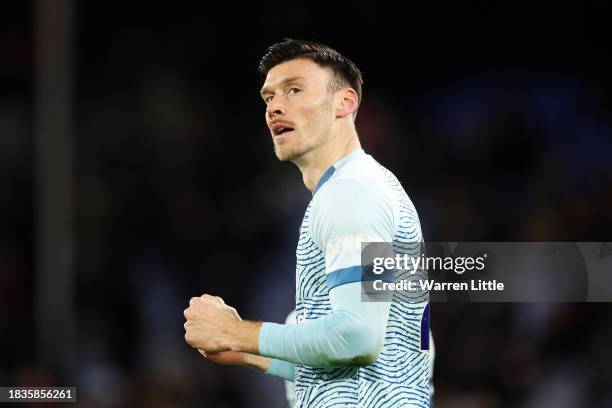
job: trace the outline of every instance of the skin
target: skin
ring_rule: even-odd
[[[266,105],[265,117],[272,139],[276,156],[280,161],[290,161],[297,165],[302,174],[304,183],[309,190],[313,191],[322,175],[332,164],[358,149],[360,145],[354,123],[354,118],[359,102],[356,92],[348,86],[333,92],[329,90],[333,75],[331,70],[321,66],[309,59],[300,58],[278,64],[269,71],[260,93]],[[190,300],[189,306],[184,312],[186,341],[206,358],[219,364],[249,366],[265,372],[268,368],[271,359],[259,355],[259,333],[262,322],[243,321],[234,308],[227,306],[220,297],[206,294]],[[290,127],[292,131],[280,134],[278,127]]]

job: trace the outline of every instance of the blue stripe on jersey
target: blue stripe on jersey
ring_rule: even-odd
[[[361,266],[353,266],[346,268],[342,268],[327,274],[327,285],[330,290],[334,288],[343,284],[356,282],[361,280],[363,270]]]
[[[332,166],[321,176],[312,194],[314,195],[331,177],[334,173],[336,169]]]
[[[361,281],[370,281],[381,280],[385,282],[394,282],[393,274],[394,270],[386,270],[381,274],[375,274],[370,267],[366,268],[365,270],[360,266],[351,266],[353,267],[342,268],[334,271],[327,274],[327,285],[329,290],[341,285]]]

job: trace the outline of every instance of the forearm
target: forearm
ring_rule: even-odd
[[[285,361],[280,360],[247,353],[242,353],[242,361],[238,364],[243,367],[252,368],[262,372],[266,374],[281,378],[293,382],[295,375],[295,364]]]
[[[330,291],[330,296],[333,312],[329,315],[294,325],[280,325],[272,323],[264,323],[260,329],[258,354],[312,367],[358,366],[371,364],[376,360],[384,342],[390,302],[372,302],[362,301],[360,281],[336,287]]]
[[[336,311],[332,315],[308,321],[298,325],[283,325],[271,323],[264,323],[260,331],[259,346],[259,354],[265,356],[313,367],[356,366],[371,364],[376,360],[382,344],[375,327],[368,326],[358,315],[345,311]]]
[[[372,327],[367,325],[358,315],[345,311],[336,311],[332,315],[308,321],[298,325],[286,325],[245,321],[237,321],[228,340],[228,349],[254,355],[249,358],[249,366],[259,369],[269,368],[270,361],[262,360],[255,357],[266,357],[314,367],[347,366],[370,364],[376,359],[378,342]]]
[[[295,371],[295,365],[289,362],[269,358],[257,355],[241,352],[227,351],[216,353],[208,353],[202,350],[197,350],[207,359],[220,365],[238,366],[255,369],[264,373],[291,381],[294,381]]]
[[[267,373],[271,363],[272,359],[270,358],[252,354],[248,353],[243,353],[244,362],[241,364],[243,367],[252,368],[256,369],[262,372]]]
[[[232,350],[245,352],[312,367],[360,366],[371,364],[376,360],[384,342],[390,303],[384,302],[366,302],[361,300],[361,286],[360,281],[336,287],[330,291],[330,298],[334,311],[329,315],[297,324],[284,325],[272,323],[248,322],[238,321],[230,338]]]

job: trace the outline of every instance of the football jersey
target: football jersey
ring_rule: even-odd
[[[302,221],[296,255],[296,314],[298,323],[328,315],[333,312],[330,300],[330,290],[341,285],[350,284],[363,279],[360,255],[361,246],[353,243],[379,241],[392,243],[395,252],[412,256],[420,256],[422,236],[418,215],[411,201],[396,177],[363,151],[359,149],[337,162],[324,173],[317,185]],[[427,292],[417,298],[395,291],[386,317],[386,330],[382,350],[373,364],[362,366],[323,368],[315,368],[299,364],[295,368],[295,396],[298,407],[318,408],[331,406],[346,407],[430,407],[429,305]]]

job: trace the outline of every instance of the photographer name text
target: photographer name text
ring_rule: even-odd
[[[382,280],[375,280],[373,283],[373,288],[380,291],[387,290],[402,290],[415,291],[419,290],[426,291],[504,291],[504,283],[496,280],[491,280],[473,279],[466,282],[439,282],[432,280],[403,280],[396,282],[386,282]]]

